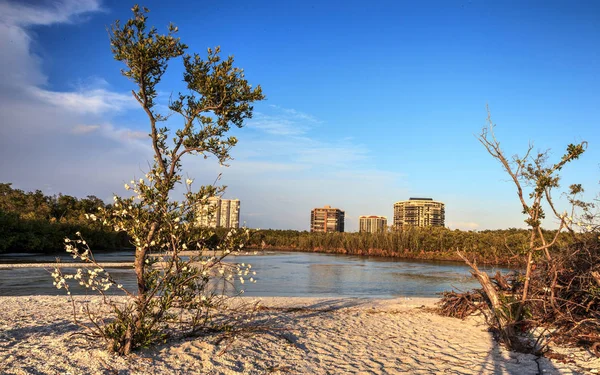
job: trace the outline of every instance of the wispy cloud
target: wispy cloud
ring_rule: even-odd
[[[88,125],[81,124],[74,126],[72,129],[72,133],[75,134],[87,134],[92,133],[99,129],[101,127],[98,125]]]
[[[274,108],[284,113],[297,120],[306,121],[308,122],[317,124],[322,123],[322,121],[311,115],[294,109],[289,108],[285,108],[277,105],[271,104],[270,107]]]
[[[251,128],[257,129],[272,135],[303,135],[309,128],[309,127],[296,121],[282,117],[270,116],[260,113],[256,113],[253,119],[249,121],[247,126]]]
[[[328,204],[346,210],[347,231],[357,230],[357,217],[364,214],[376,214],[390,217],[393,203],[403,196],[403,174],[394,171],[380,170],[370,150],[354,138],[345,136],[337,137],[323,137],[327,124],[310,114],[275,105],[270,105],[262,108],[257,120],[261,120],[260,124],[255,123],[239,133],[240,142],[233,151],[235,159],[228,168],[222,170],[204,169],[205,174],[223,173],[221,182],[228,186],[227,195],[243,199],[242,220],[252,227],[308,229],[311,208]],[[270,120],[267,127],[264,119]],[[246,216],[245,211],[254,213]]]
[[[95,133],[103,137],[108,140],[111,140],[129,147],[134,144],[141,150],[146,150],[150,138],[148,132],[144,131],[136,131],[126,128],[115,126],[109,123],[103,124],[90,124],[92,125],[81,124],[75,125],[70,132],[75,135],[80,135],[84,136],[93,133]]]
[[[19,1],[5,1],[0,2],[0,12],[2,21],[15,25],[23,26],[38,25],[49,25],[59,23],[68,23],[75,22],[77,18],[87,13],[101,11],[100,1],[96,0],[71,0],[55,1],[43,3],[34,6],[30,3]]]
[[[247,127],[259,130],[272,135],[281,136],[300,136],[309,132],[314,126],[323,123],[315,117],[306,113],[292,109],[271,104],[268,106],[271,113],[267,114],[262,112],[256,112],[251,120],[247,122]]]
[[[50,104],[58,107],[62,107],[71,112],[83,114],[98,114],[108,112],[120,111],[131,108],[135,108],[137,105],[131,95],[122,94],[108,91],[104,89],[95,89],[87,91],[73,92],[62,92],[50,91],[34,87],[32,87],[32,95]]]

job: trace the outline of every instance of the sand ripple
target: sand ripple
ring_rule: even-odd
[[[79,329],[63,314],[70,308],[64,297],[0,297],[0,373],[5,374],[214,374],[399,374],[538,374],[538,366],[544,374],[575,374],[598,369],[600,362],[581,357],[580,366],[555,363],[529,355],[511,353],[497,346],[478,319],[463,321],[438,316],[421,308],[421,304],[431,305],[431,300],[311,299],[307,298],[263,298],[266,308],[260,312],[254,323],[269,328],[269,331],[236,338],[230,345],[226,342],[217,343],[217,337],[176,340],[155,349],[142,351],[127,358],[114,357],[96,346],[88,346],[81,337],[71,335]]]

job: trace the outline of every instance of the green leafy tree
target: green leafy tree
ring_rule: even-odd
[[[232,230],[216,247],[209,240],[210,232],[193,230],[196,212],[213,196],[223,191],[213,186],[204,186],[192,191],[193,180],[182,178],[182,160],[185,155],[215,156],[220,164],[225,164],[230,158],[229,150],[237,143],[236,137],[226,135],[232,126],[242,127],[244,120],[252,117],[252,103],[264,99],[260,86],[253,88],[246,80],[242,69],[235,67],[233,57],[221,59],[219,48],[209,49],[206,59],[197,54],[185,54],[187,47],[176,36],[179,29],[171,24],[167,34],[161,34],[153,27],[147,28],[147,9],[135,5],[132,10],[134,16],[125,22],[116,21],[110,30],[111,49],[115,59],[126,64],[121,73],[137,86],[131,93],[148,116],[154,161],[145,177],[124,185],[134,193],[129,197],[114,196],[114,206],[89,216],[129,235],[135,248],[134,266],[138,290],[127,291],[99,265],[90,273],[79,272],[75,275],[63,275],[58,268],[54,274],[56,286],[68,288],[67,279],[76,279],[85,286],[103,294],[112,287],[122,289],[130,298],[125,305],[107,300],[117,318],[107,322],[88,314],[94,324],[92,328],[94,335],[104,337],[110,350],[126,355],[136,348],[148,345],[164,338],[166,327],[180,316],[173,311],[185,311],[192,320],[180,321],[181,326],[194,332],[203,327],[219,300],[213,278],[219,277],[227,281],[239,278],[241,283],[250,273],[249,267],[221,262],[227,255],[242,248],[249,232]],[[159,113],[156,107],[157,88],[172,59],[183,57],[185,93],[180,93],[169,104],[170,114]],[[73,256],[96,264],[84,239],[80,238],[73,241],[67,240],[67,249]],[[169,197],[177,185],[183,183],[187,187],[182,201],[174,201]],[[173,120],[172,115],[179,115],[182,126],[172,130],[160,124],[168,119]],[[181,252],[190,249],[198,250],[198,255],[183,261]]]

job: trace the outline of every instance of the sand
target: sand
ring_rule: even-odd
[[[436,299],[395,299],[387,300],[340,298],[261,298],[264,308],[253,322],[269,329],[263,332],[247,332],[231,342],[219,341],[220,335],[195,338],[172,338],[165,344],[124,357],[109,354],[98,344],[90,344],[82,336],[72,334],[81,329],[70,321],[70,305],[65,297],[32,296],[28,297],[0,297],[0,373],[5,374],[302,374],[536,374],[564,374],[595,373],[600,366],[600,361],[581,351],[569,351],[577,363],[564,364],[529,355],[512,353],[498,346],[479,318],[470,318],[465,321],[439,316],[429,311]],[[98,299],[76,297],[93,301],[99,303]],[[247,303],[256,299],[246,298]]]

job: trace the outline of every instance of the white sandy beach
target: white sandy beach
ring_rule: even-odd
[[[229,347],[225,343],[217,344],[218,336],[189,339],[175,339],[153,349],[143,350],[125,358],[109,354],[101,347],[88,344],[81,336],[71,334],[80,328],[70,322],[70,305],[65,297],[0,297],[0,374],[265,374],[269,373],[292,374],[526,374],[564,374],[593,373],[600,366],[600,362],[582,353],[577,355],[579,365],[558,363],[528,355],[512,353],[498,347],[479,319],[460,320],[442,317],[427,311],[423,306],[432,306],[436,299],[403,299],[381,300],[368,299],[262,298],[262,304],[267,307],[256,317],[256,323],[271,327],[273,334],[260,332],[237,338]]]

